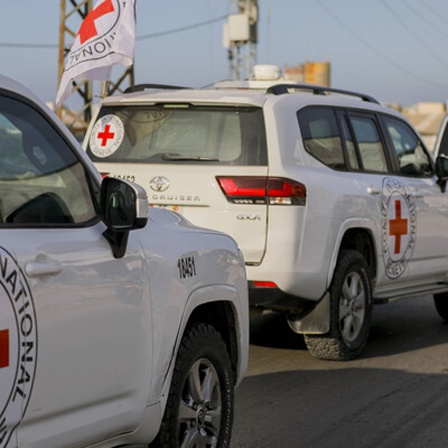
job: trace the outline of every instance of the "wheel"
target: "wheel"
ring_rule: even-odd
[[[368,266],[361,254],[353,250],[345,250],[340,253],[336,266],[332,283],[330,289],[330,331],[324,335],[314,335],[308,334],[304,335],[307,347],[311,354],[317,358],[322,359],[343,361],[353,359],[361,355],[364,349],[369,332],[372,312],[372,289]]]
[[[177,358],[165,413],[157,439],[150,447],[195,448],[225,448],[230,446],[233,417],[233,407],[234,399],[233,376],[227,349],[219,333],[210,325],[199,323],[190,327],[187,331],[180,346]]]
[[[448,321],[448,293],[440,293],[433,296],[436,309],[441,318],[445,321]]]

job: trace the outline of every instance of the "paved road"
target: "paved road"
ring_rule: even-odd
[[[366,352],[360,359],[346,363],[316,360],[309,355],[301,337],[291,332],[281,315],[275,314],[264,315],[251,321],[250,365],[248,375],[236,393],[236,406],[232,448],[412,448],[446,448],[448,444],[448,325],[443,324],[435,310],[431,297],[423,297],[375,307],[372,327]]]

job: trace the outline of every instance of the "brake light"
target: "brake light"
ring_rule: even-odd
[[[252,281],[251,284],[253,287],[260,288],[278,288],[277,284],[275,282],[269,281]]]
[[[103,179],[109,176],[111,174],[109,173],[101,172],[103,173],[100,173]]]
[[[307,190],[305,185],[299,182],[290,179],[277,177],[253,176],[217,176],[216,179],[228,201],[237,204],[259,204],[282,205],[306,205]]]

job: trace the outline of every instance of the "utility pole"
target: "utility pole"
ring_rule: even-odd
[[[257,49],[256,51],[257,39],[258,11],[258,0],[231,0],[231,14],[229,15],[228,20],[224,25],[224,46],[228,51],[229,70],[231,79],[238,80],[247,78],[251,71],[257,60]]]
[[[58,86],[60,82],[64,71],[64,60],[70,49],[80,27],[83,21],[92,9],[93,0],[60,0],[60,24],[58,62]],[[86,128],[92,116],[92,109],[94,97],[94,86],[93,81],[83,81],[78,83],[74,83],[75,92],[81,97],[82,103],[81,111],[73,111],[62,105],[57,109],[57,113],[66,123],[70,128],[73,126],[80,126]],[[134,85],[134,69],[132,65],[121,74],[116,81],[101,82],[101,87],[97,90],[107,95],[111,95],[117,91],[121,92],[124,88]]]

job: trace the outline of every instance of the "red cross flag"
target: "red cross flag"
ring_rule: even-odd
[[[64,72],[57,92],[56,105],[61,105],[71,93],[73,81],[92,80],[109,80],[112,68],[114,64],[129,66],[133,63],[135,40],[135,0],[98,0],[95,6],[84,19],[65,62]]]

